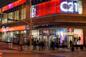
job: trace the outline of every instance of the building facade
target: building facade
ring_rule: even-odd
[[[21,0],[23,1],[22,3],[18,3],[18,5],[11,6],[13,5],[11,4],[10,6],[10,4],[6,6],[1,8],[1,11],[2,13],[0,21],[1,23],[0,29],[1,41],[5,41],[9,42],[13,41],[10,39],[14,39],[16,41],[15,39],[20,38],[26,39],[27,37],[27,39],[34,38],[41,39],[39,38],[44,39],[46,40],[44,41],[48,42],[52,39],[56,39],[59,38],[60,44],[61,45],[64,43],[62,42],[66,42],[66,45],[69,45],[69,42],[75,38],[80,39],[79,45],[86,45],[86,34],[85,36],[86,32],[86,19],[85,21],[86,15],[85,15],[86,13],[85,0],[46,0],[40,1],[34,0],[30,1],[33,3],[29,3],[31,2],[27,0]],[[46,43],[46,47],[49,43],[48,44]],[[17,2],[12,3],[14,4]],[[18,36],[21,35],[23,36]],[[9,9],[8,7],[9,5]]]

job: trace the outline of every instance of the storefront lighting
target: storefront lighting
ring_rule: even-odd
[[[25,26],[13,26],[15,27],[11,27],[1,28],[0,31],[1,32],[13,31],[20,31],[25,30]]]

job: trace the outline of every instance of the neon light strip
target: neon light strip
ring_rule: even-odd
[[[23,26],[17,26],[5,28],[0,28],[0,32],[4,32],[11,31],[20,31],[25,30],[25,26],[21,25]]]
[[[25,0],[20,0],[16,1],[3,7],[2,8],[2,12],[9,10],[20,5],[25,3],[27,1]]]

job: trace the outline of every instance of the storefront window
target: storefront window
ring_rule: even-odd
[[[51,47],[49,46],[51,43],[51,41],[53,41],[57,43],[58,43],[59,47],[61,47],[65,46],[66,48],[70,48],[70,41],[74,42],[72,43],[75,44],[75,38],[77,40],[76,43],[76,45],[83,45],[83,29],[77,28],[70,28],[56,27],[58,28],[54,27],[56,28],[45,28],[39,29],[35,30],[37,29],[33,30],[32,31],[33,38],[39,39],[37,40],[40,41],[40,39],[45,39],[45,43],[48,48],[48,46]]]
[[[0,22],[2,22],[2,18],[0,18]]]
[[[32,30],[32,34],[33,38],[39,38],[39,30]]]
[[[81,41],[77,42],[78,45],[82,45],[83,43],[83,30],[81,29],[74,29],[74,34],[75,38],[78,38],[76,39]],[[79,38],[80,38],[80,39],[79,40]]]

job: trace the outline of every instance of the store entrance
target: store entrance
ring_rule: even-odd
[[[83,45],[83,30],[82,29],[76,29],[76,28],[72,30],[70,29],[69,31],[68,28],[43,28],[38,30],[33,30],[32,34],[33,33],[33,38],[36,38],[36,42],[37,44],[35,45],[39,48],[41,47],[42,49],[58,49],[58,48],[68,48],[68,49],[71,47],[71,41],[73,45],[75,43],[76,45]],[[74,39],[76,39],[76,44]],[[77,33],[78,32],[78,33]],[[80,38],[80,39],[79,38]],[[79,40],[78,39],[79,39]]]

